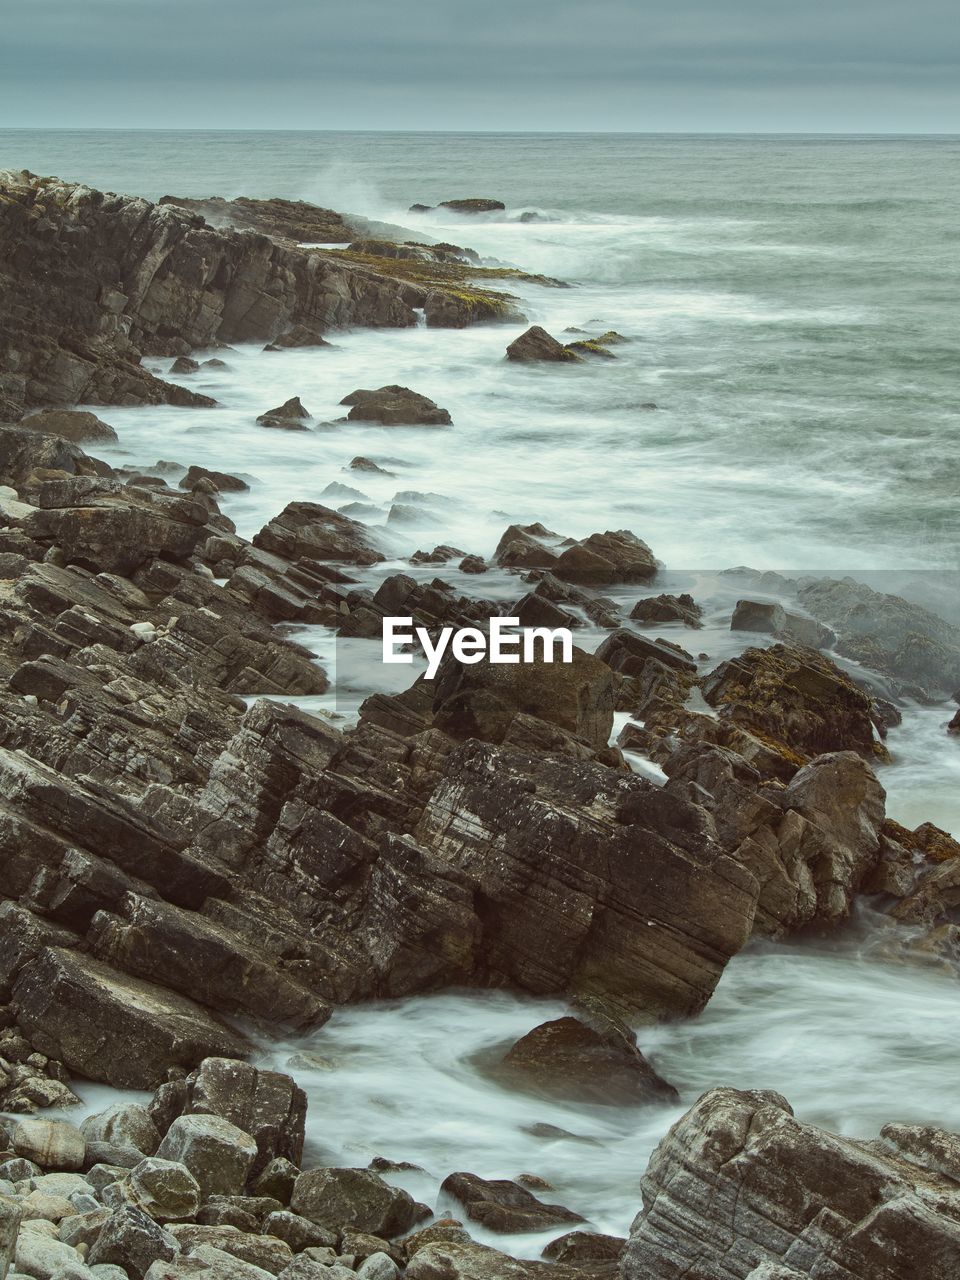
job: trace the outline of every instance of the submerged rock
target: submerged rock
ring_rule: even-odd
[[[522,1186],[508,1180],[487,1180],[470,1173],[452,1173],[442,1182],[440,1191],[458,1201],[463,1207],[468,1218],[495,1232],[502,1233],[519,1233],[546,1230],[559,1224],[584,1221],[579,1215],[562,1206],[543,1202]]]
[[[506,207],[502,201],[490,198],[460,198],[440,202],[439,207],[451,210],[458,213],[469,214],[504,211]]]
[[[662,594],[655,597],[649,597],[639,600],[631,611],[630,616],[633,620],[650,625],[664,624],[678,622],[687,627],[697,629],[702,627],[703,610],[689,594],[674,595]]]
[[[298,397],[294,396],[279,406],[266,412],[257,418],[258,424],[267,427],[289,430],[308,430],[303,422],[311,416]]]

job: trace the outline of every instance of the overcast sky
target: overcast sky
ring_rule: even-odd
[[[0,0],[0,126],[74,127],[712,131],[960,132],[960,27],[955,0],[584,0],[191,0]]]

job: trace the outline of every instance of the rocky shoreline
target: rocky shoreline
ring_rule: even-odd
[[[310,347],[343,326],[465,325],[516,316],[511,299],[468,282],[468,252],[451,245],[413,256],[300,248],[314,236],[353,233],[330,212],[271,200],[216,209],[220,230],[175,199],[158,205],[21,174],[0,180],[0,666],[7,690],[0,712],[0,1107],[13,1115],[0,1138],[0,1276],[186,1276],[448,1280],[530,1276],[784,1280],[791,1276],[897,1278],[960,1269],[960,1138],[891,1122],[876,1143],[838,1138],[797,1121],[778,1095],[712,1090],[664,1138],[636,1198],[644,1203],[627,1243],[575,1228],[549,1245],[543,1264],[518,1261],[471,1240],[470,1221],[502,1232],[580,1220],[521,1186],[457,1173],[443,1185],[464,1211],[448,1223],[389,1183],[394,1170],[301,1169],[305,1101],[293,1079],[249,1066],[251,1027],[320,1028],[342,1003],[468,987],[565,996],[575,1016],[535,1029],[502,1064],[540,1089],[656,1104],[674,1093],[645,1060],[631,1027],[700,1013],[729,962],[751,939],[835,928],[863,895],[919,933],[921,952],[954,956],[960,845],[928,822],[910,832],[888,818],[876,768],[904,697],[946,702],[960,687],[960,631],[918,606],[848,581],[779,581],[797,612],[745,597],[730,620],[744,651],[713,668],[656,630],[679,620],[696,636],[698,602],[657,592],[657,556],[628,529],[571,539],[537,524],[507,527],[490,561],[517,583],[509,602],[482,598],[484,560],[450,546],[420,555],[437,575],[369,573],[387,557],[370,525],[318,502],[291,502],[248,541],[219,508],[239,479],[193,466],[126,473],[92,455],[110,427],[71,405],[204,404],[204,397],[147,372],[142,356],[184,358],[235,340]],[[327,692],[328,675],[288,629],[304,622],[368,641],[398,612],[430,630],[510,613],[529,626],[598,626],[607,636],[567,666],[445,666],[399,695],[372,694],[347,729],[284,701]],[[401,386],[347,395],[351,418],[449,428],[447,410]],[[73,1077],[156,1093],[149,1109],[124,1106],[83,1126],[31,1116],[71,1104]],[[515,357],[575,363],[588,356],[531,329]],[[478,595],[454,589],[443,573],[470,560]],[[657,764],[667,779],[659,786],[628,767],[631,752]],[[265,415],[284,427],[301,416],[292,400]],[[629,614],[605,592],[636,592]],[[630,718],[611,744],[615,712]]]

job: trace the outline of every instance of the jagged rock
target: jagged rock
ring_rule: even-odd
[[[487,572],[489,567],[483,557],[475,555],[468,555],[458,564],[459,572],[478,575]]]
[[[428,1244],[418,1251],[411,1260],[405,1273],[407,1280],[584,1280],[583,1271],[558,1264],[519,1260],[487,1246],[473,1243],[451,1241]]]
[[[349,421],[371,422],[383,425],[427,425],[431,426],[450,425],[452,421],[450,414],[427,397],[402,386],[392,384],[373,390],[357,390],[344,397],[340,403],[351,406],[348,416]]]
[[[707,1280],[744,1280],[764,1263],[796,1270],[803,1276],[848,1277],[858,1280],[910,1280],[919,1275],[949,1275],[960,1269],[960,1224],[956,1216],[956,1183],[929,1169],[923,1171],[876,1145],[836,1136],[795,1120],[785,1099],[774,1093],[714,1089],[704,1095],[669,1132],[654,1153],[642,1182],[643,1208],[633,1225],[621,1266],[622,1280],[674,1280],[693,1273]]]
[[[559,1096],[582,1102],[622,1105],[646,1103],[656,1099],[676,1100],[677,1091],[658,1075],[637,1048],[636,1037],[625,1024],[612,1020],[594,1026],[574,1017],[563,1017],[542,1024],[526,1034],[511,1047],[503,1060],[502,1070],[518,1083],[549,1096]]]
[[[28,482],[35,473],[56,471],[72,475],[98,476],[111,473],[108,465],[91,458],[76,444],[56,435],[47,435],[25,427],[0,424],[0,474],[6,483],[18,487]]]
[[[309,1247],[324,1247],[336,1242],[336,1235],[305,1218],[288,1211],[276,1211],[269,1214],[263,1221],[263,1232],[286,1242],[296,1254]]]
[[[170,1126],[157,1151],[157,1158],[183,1164],[197,1180],[203,1201],[214,1195],[238,1195],[244,1190],[247,1179],[257,1155],[257,1144],[251,1136],[220,1116],[204,1114],[178,1116]]]
[[[200,363],[191,357],[181,356],[175,360],[171,366],[170,373],[177,375],[188,375],[199,371],[200,367]]]
[[[174,205],[200,215],[214,226],[225,226],[254,231],[280,239],[313,243],[344,243],[352,238],[353,230],[340,214],[304,201],[292,201],[279,198],[257,199],[243,196],[230,200],[215,196],[198,199],[165,195],[159,201],[159,205]]]
[[[200,466],[192,465],[178,484],[181,489],[192,490],[198,482],[204,479],[211,481],[220,492],[239,492],[248,491],[250,487],[245,480],[231,474],[205,468]]]
[[[579,1215],[559,1205],[545,1203],[539,1200],[523,1187],[509,1180],[487,1180],[469,1173],[452,1173],[442,1182],[440,1191],[456,1200],[464,1207],[467,1217],[490,1230],[503,1233],[533,1232],[552,1228],[560,1224],[584,1221]]]
[[[114,429],[91,412],[72,410],[48,410],[29,415],[21,420],[21,427],[28,430],[55,435],[75,443],[98,442],[118,442],[118,435]]]
[[[291,1202],[291,1210],[319,1226],[331,1229],[351,1228],[388,1239],[408,1231],[430,1212],[417,1204],[406,1191],[391,1186],[378,1175],[368,1170],[356,1168],[320,1168],[301,1173],[296,1182]]]
[[[650,625],[678,622],[690,628],[698,629],[702,627],[703,610],[689,594],[684,593],[679,596],[664,594],[639,600],[630,613],[631,619]]]
[[[257,418],[257,423],[266,427],[298,431],[307,430],[304,421],[311,416],[298,397],[294,396],[276,408],[269,410]]]
[[[656,574],[657,564],[649,547],[631,532],[624,530],[596,533],[579,541],[560,541],[557,535],[538,524],[527,526],[510,526],[502,536],[495,552],[496,563],[507,568],[549,569],[556,578],[572,583],[596,586],[647,581]]]
[[[308,502],[292,502],[254,537],[253,546],[288,560],[328,560],[364,565],[381,562],[385,557],[371,545],[369,532],[364,525],[321,505]]]
[[[626,1239],[587,1231],[575,1230],[553,1240],[545,1247],[541,1256],[551,1262],[568,1264],[581,1268],[588,1275],[614,1277],[618,1272],[617,1263],[626,1243]]]
[[[188,1256],[205,1256],[208,1249],[217,1251],[268,1274],[277,1275],[292,1261],[293,1255],[288,1245],[279,1239],[250,1232],[239,1231],[234,1227],[184,1223],[171,1226],[170,1233]]]
[[[387,476],[393,476],[395,473],[387,471],[371,460],[361,456],[357,456],[350,461],[348,469]]]
[[[581,356],[558,341],[539,325],[533,325],[506,347],[507,360],[517,362],[581,362]]]
[[[22,1028],[39,1050],[92,1080],[102,1081],[119,1088],[149,1088],[156,1085],[171,1065],[191,1068],[204,1058],[220,1056],[244,1057],[249,1048],[237,1034],[215,1020],[192,1001],[144,981],[121,974],[93,958],[58,948],[47,948],[22,969],[14,988]]]

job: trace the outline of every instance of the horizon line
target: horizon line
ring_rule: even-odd
[[[288,127],[241,128],[221,127],[139,125],[135,126],[73,126],[44,124],[0,126],[0,134],[19,132],[84,133],[284,134],[326,134],[333,135],[378,134],[421,136],[490,136],[511,137],[556,136],[609,137],[723,137],[868,138],[960,138],[959,131],[891,130],[753,130],[731,129],[722,130],[672,129],[647,130],[603,129],[542,129],[520,130],[476,129],[429,129],[365,128],[343,129]]]

